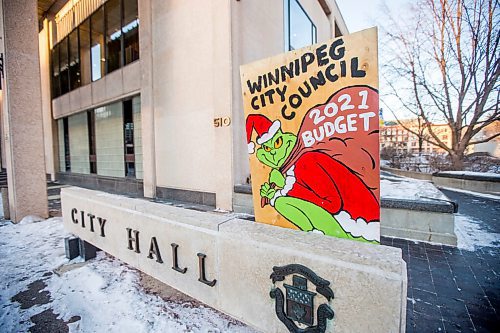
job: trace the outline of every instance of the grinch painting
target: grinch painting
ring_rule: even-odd
[[[249,154],[255,154],[258,161],[269,168],[268,180],[260,185],[261,208],[270,205],[284,218],[303,231],[316,232],[341,238],[354,239],[367,242],[379,242],[379,193],[376,179],[369,179],[374,170],[378,173],[378,129],[375,109],[366,107],[372,101],[378,101],[378,94],[374,90],[367,87],[351,87],[334,94],[325,104],[314,107],[306,113],[297,134],[283,131],[280,119],[272,121],[262,114],[249,114],[246,119],[246,128]],[[343,111],[349,111],[342,115],[340,105],[345,96],[349,96],[352,107]],[[376,145],[367,145],[372,139],[376,139]],[[256,140],[251,140],[255,132]]]
[[[371,28],[240,66],[244,113],[255,218],[258,222],[341,238],[371,243],[380,243],[380,188],[378,68],[377,29]]]

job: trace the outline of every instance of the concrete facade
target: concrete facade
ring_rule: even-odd
[[[276,288],[283,289],[282,282],[273,283],[270,278],[273,267],[291,264],[302,264],[330,283],[335,296],[329,302],[316,295],[314,311],[322,303],[330,305],[335,313],[333,320],[328,321],[326,332],[404,332],[406,315],[407,289],[406,265],[402,258],[400,249],[361,243],[240,220],[231,215],[208,212],[204,213],[90,190],[65,187],[62,191],[62,203],[65,228],[83,239],[165,283],[264,332],[287,332],[286,327],[278,319],[275,312],[275,302],[268,293]],[[199,281],[200,275],[198,253],[205,254],[206,280],[214,283],[212,287]],[[173,259],[172,243],[177,244],[178,264],[179,269],[188,268],[184,273],[172,269]],[[156,240],[157,250],[151,253],[152,237]],[[130,241],[128,227],[134,240]],[[291,275],[284,282],[290,284]],[[314,288],[309,280],[309,288]]]
[[[249,171],[239,71],[239,66],[252,61],[284,52],[284,1],[245,1],[223,0],[205,2],[144,0],[138,2],[140,59],[104,76],[100,79],[71,91],[52,100],[52,117],[56,120],[136,95],[141,96],[140,115],[144,196],[151,197],[160,196],[164,193],[181,193],[179,200],[187,198],[196,202],[197,197],[215,197],[215,207],[225,210],[233,210],[233,185],[247,182]],[[333,38],[336,34],[349,32],[334,0],[308,1],[298,0],[316,26],[318,42]],[[214,127],[214,119],[229,119],[229,126]],[[65,36],[56,32],[53,41],[60,40]],[[56,166],[61,163],[54,162],[54,173],[61,172]],[[72,30],[65,26],[60,30],[66,33]],[[53,20],[50,26],[57,30],[57,23]],[[45,134],[46,140],[58,141]]]
[[[48,217],[44,148],[43,136],[42,97],[40,67],[38,26],[36,2],[32,1],[3,1],[0,10],[2,14],[2,51],[4,55],[4,69],[5,79],[3,101],[3,145],[5,149],[8,180],[10,215],[12,220],[17,222],[28,215],[37,215],[41,217]]]

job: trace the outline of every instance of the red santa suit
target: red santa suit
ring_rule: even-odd
[[[285,187],[278,192],[271,202],[273,206],[275,200],[280,196],[284,195],[301,199],[315,204],[325,209],[333,215],[337,214],[342,211],[347,212],[353,220],[362,219],[366,222],[374,222],[379,220],[379,204],[374,194],[364,183],[355,172],[351,170],[343,164],[326,154],[318,151],[313,151],[305,153],[298,158],[292,167],[286,170]]]

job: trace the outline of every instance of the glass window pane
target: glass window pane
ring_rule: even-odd
[[[94,13],[91,17],[91,54],[92,76],[92,81],[95,81],[101,78],[104,73],[105,58],[104,53],[104,7],[102,7]]]
[[[97,171],[98,175],[117,177],[125,177],[124,148],[123,115],[122,117],[122,102],[119,102],[95,109],[95,125],[96,147]]]
[[[70,90],[73,90],[81,86],[80,69],[79,49],[78,40],[78,29],[76,29],[70,33],[69,38],[69,60],[70,82]]]
[[[125,100],[123,103],[123,117],[124,121],[123,125],[124,129],[124,140],[125,148],[124,146],[125,154],[125,173],[126,177],[135,177],[136,173],[135,166],[134,128],[134,122],[132,100]]]
[[[60,80],[61,88],[60,86],[61,95],[67,93],[69,90],[69,74],[68,51],[68,36],[61,41],[60,46]]]
[[[294,50],[316,43],[317,39],[316,34],[316,28],[306,13],[297,0],[284,0],[289,4],[288,30],[285,37],[289,39],[289,46],[288,50]]]
[[[57,120],[58,127],[58,131],[59,161],[59,172],[65,172],[66,170],[65,146],[65,139],[64,124],[64,120],[62,119],[58,119],[60,120]]]
[[[138,9],[137,0],[124,0],[123,4],[124,8],[123,10],[124,16],[122,30],[124,41],[125,65],[139,59],[139,30]]]
[[[132,99],[133,118],[134,128],[134,140],[135,162],[135,170],[137,179],[143,179],[143,157],[142,146],[141,109],[141,103],[140,96],[137,96]]]
[[[107,29],[106,34],[107,58],[106,56],[107,64],[107,74],[121,67],[121,38],[122,34],[121,27],[121,17],[120,0],[109,0],[105,5],[106,21],[106,25]]]
[[[87,116],[87,112],[82,112],[68,117],[69,138],[71,167],[71,172],[75,173],[88,174],[90,173],[89,153],[88,131]]]
[[[59,44],[54,46],[52,50],[52,97],[55,98],[59,96],[60,96],[60,84],[59,77],[60,79],[59,64]]]
[[[91,82],[90,44],[90,19],[86,19],[79,27],[80,49],[80,56],[81,78],[81,85],[85,85]]]

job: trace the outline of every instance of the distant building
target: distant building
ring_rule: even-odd
[[[381,150],[386,149],[393,149],[396,154],[408,153],[411,154],[418,154],[420,151],[418,136],[411,132],[418,133],[422,131],[416,119],[411,119],[409,120],[402,120],[403,126],[398,123],[393,122],[387,123],[381,127],[380,138],[380,146]],[[446,124],[432,124],[431,126],[434,133],[449,147],[451,147],[451,128]],[[442,148],[432,144],[425,140],[423,140],[421,150],[422,154],[444,154],[447,152]],[[422,133],[424,138],[431,138],[428,130],[424,129]],[[408,131],[406,128],[410,129],[412,131]]]
[[[473,145],[470,148],[470,153],[477,153],[482,152],[487,153],[495,157],[500,158],[500,137],[497,137],[487,142]],[[474,140],[480,140],[485,139],[494,135],[500,132],[500,120],[494,122],[487,126],[477,134],[474,138]]]

